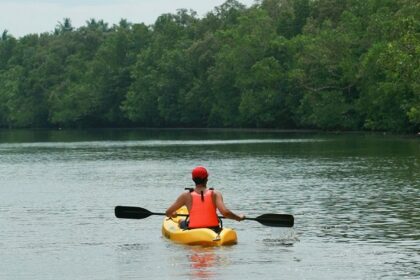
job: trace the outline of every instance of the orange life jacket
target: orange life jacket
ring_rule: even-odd
[[[219,226],[219,222],[216,210],[216,207],[213,201],[213,190],[205,190],[202,195],[194,191],[190,193],[192,197],[192,204],[191,208],[189,212],[189,221],[188,228],[198,228],[217,227]]]

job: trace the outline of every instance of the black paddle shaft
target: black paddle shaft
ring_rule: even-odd
[[[254,218],[250,218],[246,217],[245,220],[251,220],[256,221],[266,226],[275,227],[293,227],[294,223],[294,218],[292,215],[284,214],[264,214]],[[117,218],[134,219],[143,219],[148,217],[152,215],[167,216],[163,213],[156,213],[140,207],[124,206],[115,206],[115,215]],[[189,215],[183,214],[178,214],[178,216],[187,216]],[[219,216],[219,218],[225,218],[220,216]]]

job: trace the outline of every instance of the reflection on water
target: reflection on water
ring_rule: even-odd
[[[58,142],[54,143],[46,142],[25,143],[13,144],[0,144],[0,148],[5,150],[9,149],[36,148],[59,148],[64,149],[96,148],[99,146],[102,148],[117,148],[140,147],[157,147],[180,146],[202,146],[225,145],[252,144],[294,143],[316,142],[323,141],[319,139],[249,139],[245,140],[154,140],[132,141],[108,141],[72,142],[68,143]]]
[[[420,138],[376,135],[349,135],[211,131],[105,130],[80,132],[18,131],[0,131],[0,250],[5,257],[0,263],[0,279],[54,279],[274,279],[273,275],[286,275],[288,279],[419,279],[420,205],[418,201],[420,186]],[[143,220],[117,220],[113,212],[115,205],[134,205],[161,212],[187,187],[191,186],[190,171],[196,164],[204,164],[210,171],[209,185],[221,191],[229,208],[253,218],[265,213],[286,213],[295,215],[294,229],[271,228],[252,221],[238,222],[227,220],[223,223],[238,230],[239,245],[226,248],[201,248],[175,245],[160,236],[161,218],[153,216]]]
[[[194,279],[207,279],[211,278],[215,276],[217,271],[217,267],[228,264],[228,260],[217,252],[214,251],[219,248],[203,247],[192,247],[187,249],[187,256],[190,267],[190,276]]]

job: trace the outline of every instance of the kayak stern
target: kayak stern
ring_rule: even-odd
[[[185,218],[177,216],[179,217],[173,218],[165,217],[162,227],[162,235],[176,243],[189,245],[212,246],[219,246],[232,245],[237,244],[237,235],[234,229],[228,228],[223,228],[221,232],[217,233],[211,229],[207,228],[187,229],[181,229],[179,226],[179,221]],[[179,214],[188,214],[187,208],[183,207],[176,212]]]

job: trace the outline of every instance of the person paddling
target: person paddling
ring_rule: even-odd
[[[189,192],[182,193],[170,207],[166,211],[166,216],[171,217],[177,217],[176,210],[183,206],[186,206],[189,212],[189,217],[188,222],[184,220],[180,223],[180,227],[189,229],[196,228],[219,228],[219,221],[216,209],[226,218],[241,221],[245,219],[245,215],[237,215],[227,208],[224,203],[222,194],[218,191],[207,188],[208,174],[207,170],[202,166],[197,166],[192,171],[192,179],[195,183],[195,188],[190,190]]]

